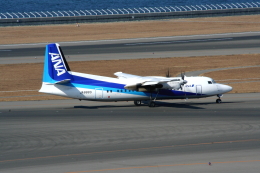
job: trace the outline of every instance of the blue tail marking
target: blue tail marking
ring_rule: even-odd
[[[71,70],[70,69],[68,65],[60,47],[59,44],[55,43],[57,44],[52,43],[54,44],[50,44],[46,45],[45,57],[44,64],[43,78],[43,82],[56,83],[54,82],[61,81],[67,79],[72,79],[72,75],[67,72]]]

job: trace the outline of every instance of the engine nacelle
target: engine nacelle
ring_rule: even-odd
[[[173,90],[171,89],[178,90],[183,87],[181,86],[183,85],[188,82],[184,80],[185,81],[171,81],[163,83],[155,84],[157,85],[152,85],[142,86],[142,84],[141,83],[137,84],[129,84],[124,87],[125,89],[139,91],[153,91],[159,89],[166,89]]]
[[[179,82],[173,81],[169,81],[171,82],[163,83],[163,85],[162,89],[168,89],[173,90],[171,89],[177,90],[181,88],[181,83]]]
[[[162,84],[158,84],[150,86],[149,85],[147,86],[142,86],[142,84],[140,83],[138,84],[129,84],[123,87],[126,89],[130,90],[141,91],[145,92],[148,91],[146,92],[150,91],[154,91],[158,89],[163,88],[163,85]]]
[[[129,84],[123,87],[128,90],[136,90],[136,91],[139,89],[137,88],[141,86],[141,84]]]

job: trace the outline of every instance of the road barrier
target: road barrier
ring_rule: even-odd
[[[146,20],[156,19],[179,18],[206,17],[219,16],[237,15],[252,14],[260,14],[260,2],[252,2],[250,3],[242,3],[220,4],[200,5],[180,6],[158,7],[131,8],[115,9],[88,10],[68,11],[36,12],[0,13],[0,26],[32,25],[55,24],[75,23],[90,22],[106,22],[123,21]]]

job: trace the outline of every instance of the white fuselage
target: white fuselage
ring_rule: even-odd
[[[130,90],[124,88],[112,87],[117,84],[124,86],[128,84],[134,82],[130,80],[106,77],[94,75],[80,73],[74,72],[69,72],[74,76],[78,76],[87,80],[92,79],[96,81],[111,83],[111,86],[105,86],[99,85],[99,82],[91,85],[76,84],[72,83],[70,85],[66,85],[43,83],[42,87],[40,92],[72,98],[83,100],[109,101],[119,101],[142,100],[147,100],[151,98],[162,99],[173,99],[194,98],[198,98],[207,97],[215,95],[220,95],[233,89],[226,85],[215,83],[211,78],[205,77],[185,77],[188,82],[187,84],[183,85],[182,89],[175,90],[173,89],[157,89],[153,92]],[[180,77],[170,78],[171,79],[180,79]],[[157,77],[160,78],[165,78],[163,77]]]
[[[101,76],[81,73],[71,71],[58,43],[53,43],[46,45],[42,82],[42,86],[39,92],[61,96],[83,100],[110,101],[129,101],[133,100],[135,105],[140,105],[142,100],[149,100],[149,107],[154,107],[155,105],[154,101],[157,99],[172,99],[195,98],[207,97],[215,95],[219,97],[224,93],[231,91],[232,87],[225,85],[216,83],[213,79],[206,77],[187,77],[183,74],[179,77],[169,77],[147,76],[140,76],[119,72],[114,73],[118,78],[114,78]],[[216,102],[220,103],[222,99],[217,99]]]

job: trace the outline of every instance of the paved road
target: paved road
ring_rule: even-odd
[[[81,102],[77,100],[65,100],[14,102],[0,102],[0,172],[10,173],[11,172],[32,173],[55,172],[92,172],[121,173],[140,172],[159,173],[178,172],[182,173],[192,172],[196,173],[203,172],[209,172],[213,173],[224,172],[230,173],[259,172],[260,163],[260,125],[260,93],[251,94],[226,94],[223,98],[224,104],[214,104],[216,98],[197,99],[185,101],[177,100],[158,102],[158,107],[150,108],[146,106],[135,107],[132,102]],[[210,167],[207,162],[213,163]]]
[[[183,36],[169,37],[147,38],[112,40],[86,41],[78,42],[68,42],[60,43],[67,58],[70,61],[98,60],[119,59],[155,58],[162,57],[178,57],[193,56],[216,55],[244,54],[253,53],[260,53],[260,32],[248,32],[246,33],[232,33],[224,34],[202,35]],[[0,45],[0,64],[21,63],[43,62],[43,59],[46,43],[41,43],[37,44],[7,45]]]

